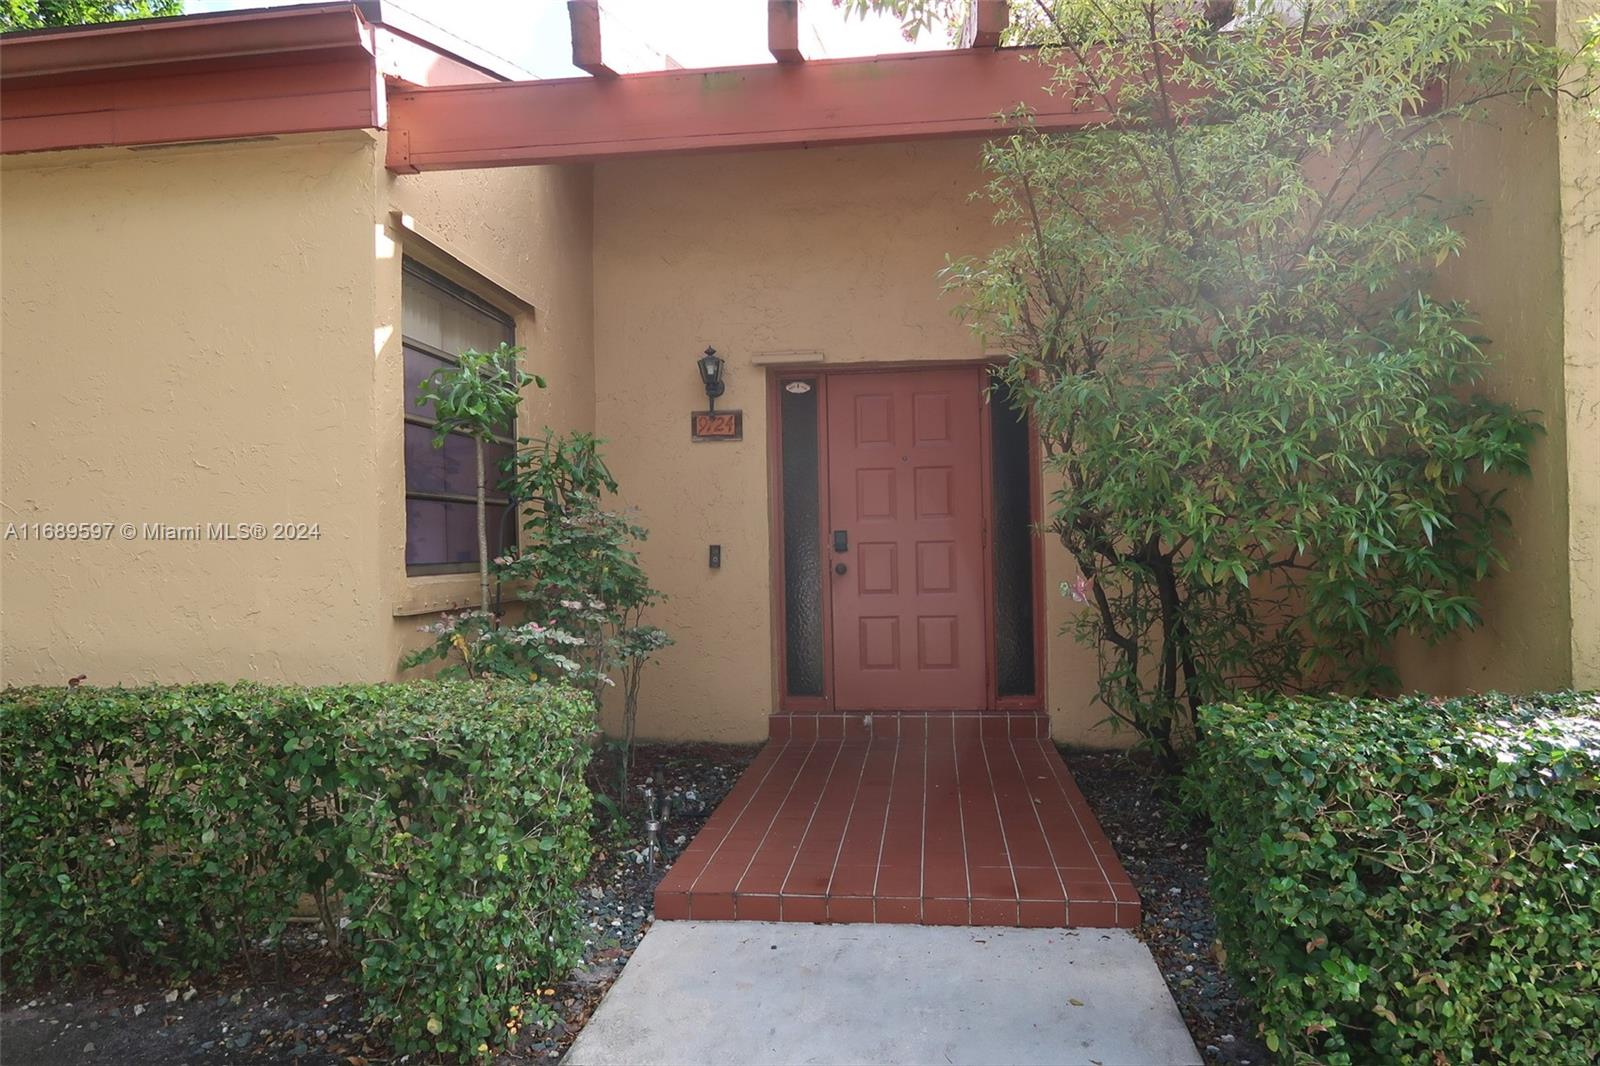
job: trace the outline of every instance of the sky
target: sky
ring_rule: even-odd
[[[766,0],[605,0],[603,30],[623,30],[629,39],[617,40],[614,32],[605,56],[624,73],[665,67],[664,54],[687,68],[727,66],[772,62],[766,47]],[[511,62],[538,78],[581,76],[571,64],[566,0],[384,0],[384,5],[401,8]],[[896,19],[881,15],[847,18],[832,0],[801,0],[801,51],[809,58],[857,56],[946,48],[944,34],[925,32],[917,41],[906,41]],[[305,0],[185,0],[186,13],[269,7]]]

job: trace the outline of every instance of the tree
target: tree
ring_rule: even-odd
[[[1503,561],[1494,541],[1507,525],[1496,478],[1526,471],[1537,420],[1477,393],[1488,359],[1467,307],[1428,295],[1429,273],[1463,245],[1452,221],[1471,205],[1445,200],[1439,181],[1455,131],[1494,98],[1542,100],[1587,84],[1594,55],[1562,56],[1541,40],[1534,0],[1238,0],[1044,0],[1024,7],[1014,37],[1041,45],[1041,79],[1111,120],[1098,130],[1048,136],[1024,128],[984,151],[997,223],[1018,236],[990,255],[952,263],[945,279],[964,296],[963,312],[1010,356],[1001,373],[1012,397],[1034,417],[1055,483],[1045,522],[1078,562],[1076,637],[1099,650],[1099,696],[1114,723],[1131,726],[1170,760],[1191,734],[1196,706],[1241,690],[1374,689],[1394,683],[1384,652],[1402,632],[1434,640],[1481,620],[1475,584]],[[914,23],[940,4],[855,0],[854,7],[887,6]]]
[[[182,0],[0,0],[0,31],[9,31],[80,25],[179,15],[183,13]]]
[[[485,444],[511,432],[522,389],[531,382],[543,389],[544,379],[525,374],[517,364],[523,348],[503,343],[488,353],[469,349],[461,353],[456,365],[438,368],[419,384],[416,402],[418,406],[434,405],[436,419],[433,447],[441,449],[451,432],[461,432],[473,439],[476,465],[476,510],[481,613],[490,615],[489,571],[490,563],[487,543]]]
[[[642,621],[646,612],[663,598],[644,572],[635,547],[648,535],[628,514],[605,507],[605,496],[617,494],[618,486],[599,451],[601,441],[584,431],[559,436],[547,430],[540,440],[525,439],[516,459],[514,494],[521,503],[525,545],[500,563],[500,574],[522,586],[518,594],[532,616],[547,620],[554,629],[574,635],[578,642],[571,652],[578,664],[568,678],[589,688],[597,708],[606,690],[620,680],[622,700],[622,735],[618,744],[618,805],[626,807],[643,669],[659,651],[674,643],[664,630]]]

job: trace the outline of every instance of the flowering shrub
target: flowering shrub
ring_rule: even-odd
[[[673,643],[665,631],[643,622],[644,613],[662,599],[640,566],[636,546],[648,533],[625,513],[604,507],[604,498],[619,488],[599,454],[597,438],[583,432],[560,436],[548,431],[539,440],[522,439],[510,487],[522,520],[523,544],[492,561],[497,579],[515,584],[522,611],[531,620],[515,626],[483,609],[447,616],[421,630],[432,638],[428,645],[401,660],[403,669],[443,661],[442,677],[502,677],[529,680],[557,677],[591,693],[597,708],[606,690],[620,684],[623,696],[619,802],[627,803],[627,783],[643,670],[657,652]]]
[[[573,681],[590,689],[597,701],[642,642],[633,632],[642,625],[642,613],[661,599],[641,567],[635,546],[648,535],[627,513],[607,508],[604,500],[618,488],[598,451],[600,442],[586,433],[557,436],[550,434],[518,453],[513,493],[523,502],[523,547],[499,569],[503,577],[521,582],[519,596],[532,614],[582,638],[579,673]],[[649,653],[634,664],[642,666]]]
[[[497,677],[533,681],[565,679],[582,685],[583,666],[574,656],[585,640],[558,627],[529,622],[514,626],[498,625],[493,615],[475,609],[445,615],[437,622],[419,628],[433,639],[428,645],[402,659],[402,667],[410,668],[439,660],[447,664],[439,673],[444,677],[487,678]]]
[[[568,687],[431,680],[398,685],[297,688],[244,684],[135,689],[33,688],[0,691],[0,852],[0,952],[7,984],[107,963],[185,973],[273,947],[304,894],[319,901],[329,940],[348,951],[369,1018],[399,1050],[460,1059],[504,1045],[526,1021],[542,1018],[534,990],[564,973],[579,958],[575,890],[590,856],[590,798],[583,775],[592,749],[592,706]]]
[[[1493,695],[1447,700],[1414,697],[1384,702],[1290,698],[1206,708],[1188,790],[1214,825],[1209,859],[1219,930],[1230,964],[1248,983],[1262,1015],[1266,1044],[1284,1060],[1333,1064],[1477,1062],[1592,1063],[1600,1056],[1600,696],[1569,693],[1527,698]]]

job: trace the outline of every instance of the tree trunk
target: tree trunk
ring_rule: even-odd
[[[480,586],[480,609],[487,616],[490,611],[489,578],[489,565],[487,536],[484,445],[482,438],[474,437],[477,481],[476,492],[476,509]]]

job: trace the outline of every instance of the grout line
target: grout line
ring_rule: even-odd
[[[1070,772],[1052,745],[1040,743],[1047,761],[1050,765],[1056,785],[1073,816],[1081,834],[1088,846],[1088,850],[1107,885],[1109,891],[1110,880],[1101,857],[1094,847],[1075,802],[1062,783],[1061,774]]]
[[[968,906],[968,921],[970,924],[971,914],[970,903],[972,896],[970,859],[968,854],[964,813],[964,805],[962,801],[961,776],[959,753],[959,745],[954,721],[952,721],[951,736],[952,746],[951,751],[955,777],[955,788],[956,810],[961,829],[963,870],[967,882],[966,895]]]
[[[773,757],[765,768],[744,804],[734,815],[723,835],[713,847],[710,854],[685,891],[686,896],[693,893],[703,875],[708,870],[737,825],[761,791],[772,772],[780,762],[790,742],[786,739],[774,752]],[[774,743],[769,739],[768,747]],[[739,781],[736,781],[734,787],[738,787]]]
[[[983,754],[990,795],[994,803],[1001,840],[1006,855],[1008,868],[1012,876],[1014,893],[1020,901],[1021,894],[1015,871],[1015,863],[1010,847],[1005,825],[1005,818],[1000,805],[996,780],[989,762],[986,739],[980,736],[980,749]],[[1007,736],[1007,746],[1010,747],[1010,740]]]
[[[760,854],[772,831],[774,825],[788,803],[817,750],[818,741],[813,740],[807,753],[783,797],[776,806],[760,839],[750,853],[749,857],[732,890],[733,895],[737,896],[741,885],[754,863],[755,858]],[[782,888],[781,882],[778,891],[781,896]],[[815,805],[811,815],[815,816]]]
[[[804,850],[806,841],[809,836],[821,807],[844,749],[844,744],[841,740],[815,799],[811,805],[811,810],[804,830],[795,844],[793,856],[783,878],[779,883],[778,893],[783,895],[789,879],[793,874],[799,856]]]
[[[851,797],[849,812],[839,834],[839,841],[827,884],[823,894],[831,899],[833,882],[837,874],[846,841],[860,805],[860,795],[867,770],[872,761],[872,738],[869,734],[864,748],[855,789]],[[885,818],[887,815],[887,799],[885,805]],[[876,871],[873,880],[876,882]]]
[[[928,785],[928,761],[930,745],[928,741],[928,735],[924,724],[923,740],[921,745],[923,757],[922,774],[922,785],[920,796],[922,823],[919,863],[918,917],[919,923],[923,917],[921,900],[926,898],[927,849]]]
[[[1065,909],[1070,908],[1071,900],[1062,871],[1060,861],[1056,855],[1048,834],[1045,830],[1040,804],[1036,803],[1031,789],[1027,785],[1027,772],[1023,766],[1020,753],[1014,743],[1012,749],[1013,758],[1016,762],[1020,778],[1024,784],[1026,794],[1047,853],[1050,857],[1052,867],[1061,888]]]
[[[757,843],[739,876],[730,890],[730,894],[737,894],[738,888],[755,857],[759,852],[780,812],[785,801],[798,781],[816,748],[816,743],[813,739],[806,750],[806,754],[797,768],[784,796],[784,800],[780,800],[768,820],[768,825]],[[748,810],[749,804],[741,813],[741,818]],[[762,788],[766,783],[766,779],[763,779]],[[731,827],[728,836],[732,835]],[[710,868],[709,861],[706,869]]]
[[[878,883],[883,877],[883,849],[889,838],[889,815],[894,809],[894,783],[900,769],[900,750],[905,741],[897,736],[894,743],[894,760],[889,763],[889,787],[888,796],[883,805],[883,828],[878,831],[878,864],[872,868],[872,921],[878,921]]]

